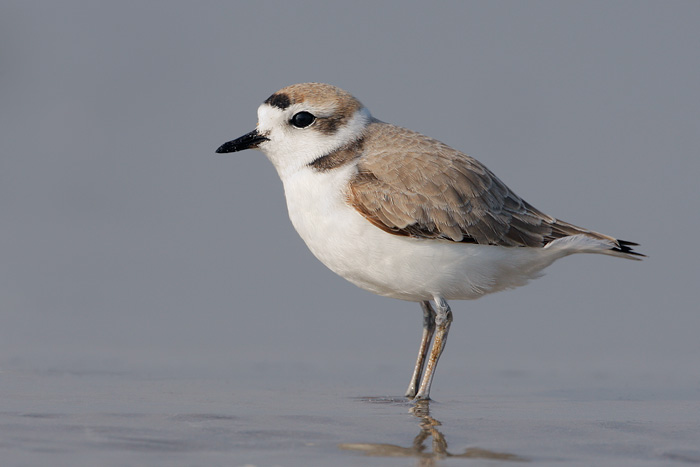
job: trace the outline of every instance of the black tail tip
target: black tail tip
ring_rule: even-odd
[[[643,254],[635,251],[632,247],[640,245],[638,243],[622,240],[617,240],[618,247],[613,248],[613,251],[617,251],[623,253],[635,256],[645,257],[647,256]]]

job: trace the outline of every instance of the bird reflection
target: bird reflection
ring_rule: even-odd
[[[437,427],[442,426],[439,421],[430,416],[429,407],[430,400],[415,401],[415,405],[408,410],[420,420],[420,432],[414,439],[410,448],[392,444],[370,443],[347,443],[338,445],[340,449],[362,452],[366,455],[374,457],[418,457],[418,466],[433,466],[437,460],[448,458],[468,458],[491,459],[510,461],[526,461],[528,460],[513,454],[496,452],[478,448],[468,448],[462,453],[455,454],[448,452],[448,445],[444,436]],[[432,450],[428,450],[426,445],[429,439],[432,439],[431,446]]]

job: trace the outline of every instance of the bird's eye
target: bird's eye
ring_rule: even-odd
[[[312,114],[306,111],[302,111],[295,114],[291,119],[291,124],[298,128],[304,128],[310,125],[314,122],[315,118],[316,117]]]

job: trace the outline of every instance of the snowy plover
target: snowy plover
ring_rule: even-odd
[[[216,149],[219,154],[254,148],[261,150],[273,164],[283,182],[290,220],[313,254],[326,266],[355,285],[377,294],[420,303],[424,315],[423,332],[418,356],[406,396],[428,400],[435,368],[444,347],[453,316],[447,300],[474,299],[489,293],[520,286],[541,275],[541,271],[557,259],[576,253],[598,253],[634,259],[644,256],[631,248],[638,244],[620,240],[549,217],[520,198],[477,160],[422,134],[379,121],[351,94],[328,84],[306,83],[288,86],[270,96],[258,109],[257,129]]]

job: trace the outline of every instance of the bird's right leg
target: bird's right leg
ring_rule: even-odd
[[[435,336],[420,387],[415,397],[416,400],[428,400],[435,369],[438,361],[444,349],[451,323],[453,319],[451,310],[445,299],[439,296],[435,296],[435,304],[437,309],[435,317],[436,332]]]
[[[421,342],[417,359],[413,374],[408,388],[406,393],[406,397],[413,398],[416,394],[421,381],[422,374],[430,343],[435,330],[435,319],[436,313],[431,305],[429,301],[422,301],[421,305],[423,312],[423,330]]]

